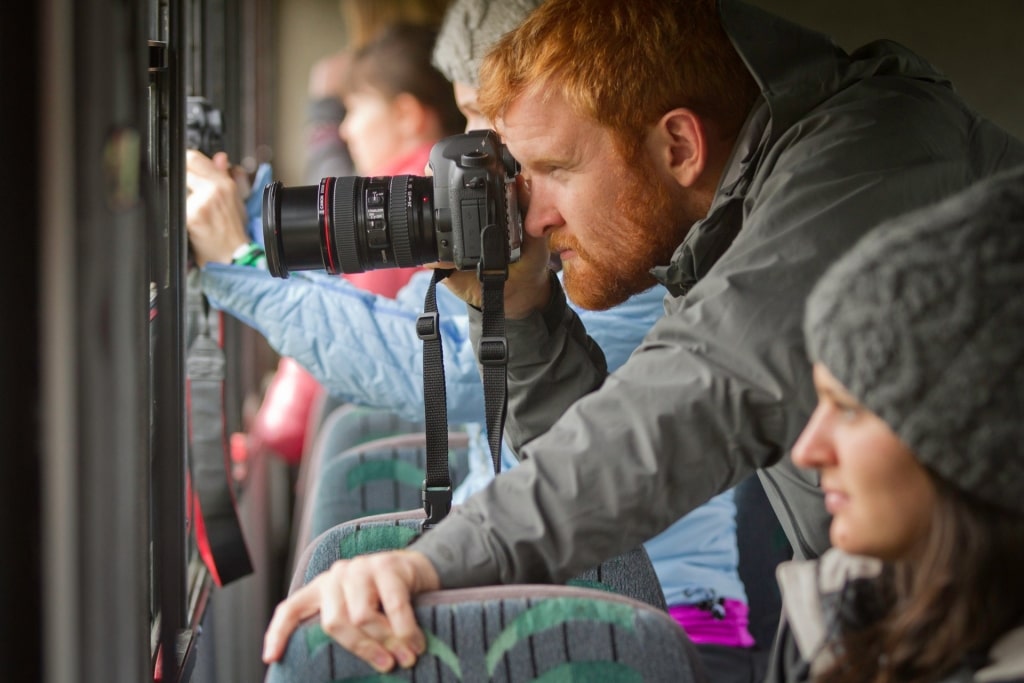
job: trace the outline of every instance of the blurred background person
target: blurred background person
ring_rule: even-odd
[[[456,106],[449,83],[430,63],[436,32],[429,27],[410,23],[400,23],[378,30],[377,37],[354,52],[338,91],[352,107],[342,124],[354,146],[355,172],[365,175],[424,174],[431,146],[438,140],[461,131],[466,123]],[[213,262],[250,266],[263,266],[263,250],[245,234],[246,217],[238,186],[228,172],[227,156],[220,154],[211,159],[192,151],[187,158],[187,226],[198,266]],[[286,356],[280,361],[249,431],[256,447],[267,447],[294,465],[300,460],[309,437],[307,429],[314,405],[324,390],[306,370]],[[345,275],[346,279],[367,291],[393,298],[417,268],[381,270]],[[205,275],[204,287],[213,287],[219,276],[216,272]],[[337,128],[333,133],[340,140],[341,131]]]
[[[437,29],[451,0],[340,0],[339,6],[347,40],[343,48],[319,59],[310,69],[308,88],[309,97],[306,110],[306,145],[304,182],[310,184],[317,183],[322,177],[355,175],[355,169],[346,144],[338,135],[339,126],[344,118],[343,88],[353,53],[372,41],[382,29],[397,23],[411,23]]]

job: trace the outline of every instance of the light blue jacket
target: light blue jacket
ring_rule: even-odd
[[[422,343],[415,333],[414,321],[422,309],[430,272],[417,273],[394,300],[363,291],[341,278],[320,272],[296,272],[286,279],[276,279],[261,269],[211,264],[202,271],[202,286],[211,303],[259,331],[279,354],[293,358],[321,382],[331,395],[361,405],[386,408],[410,420],[423,420]],[[735,504],[730,490],[691,512],[645,544],[670,605],[696,603],[714,597],[747,600],[737,572],[738,554],[735,533]],[[493,476],[483,423],[483,389],[471,340],[465,304],[440,285],[436,299],[440,315],[449,421],[466,424],[473,438],[471,473],[455,493],[455,502],[462,502],[469,494],[486,486]],[[606,312],[576,310],[590,335],[603,351],[610,372],[622,365],[663,311],[663,290],[657,286]],[[507,445],[502,452],[502,470],[518,463]]]

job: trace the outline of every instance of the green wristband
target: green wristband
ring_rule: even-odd
[[[264,250],[258,243],[250,242],[241,253],[233,257],[232,262],[233,265],[256,267],[262,267],[266,260]]]

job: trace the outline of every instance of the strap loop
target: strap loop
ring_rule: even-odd
[[[440,338],[439,327],[439,314],[435,311],[431,312],[426,312],[418,316],[416,323],[416,331],[419,338],[424,341],[433,341]]]
[[[484,337],[480,339],[478,353],[478,358],[481,364],[485,366],[507,366],[508,358],[507,338],[503,337]]]

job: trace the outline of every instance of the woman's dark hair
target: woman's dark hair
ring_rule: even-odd
[[[898,681],[935,682],[975,656],[983,656],[998,638],[1024,620],[1024,591],[1020,590],[1020,571],[1024,564],[1024,517],[970,497],[932,474],[939,495],[931,530],[918,557],[888,565],[880,578],[869,583],[876,605],[880,597],[885,604],[881,616],[865,626],[843,618],[847,611],[841,610],[839,627],[843,635],[833,649],[835,663],[819,680],[829,683],[894,683]]]
[[[461,133],[465,126],[465,119],[456,104],[451,83],[430,63],[437,34],[435,29],[413,23],[396,23],[381,31],[376,38],[355,52],[343,89],[347,93],[365,91],[376,92],[390,98],[406,92],[437,112],[445,136]]]

